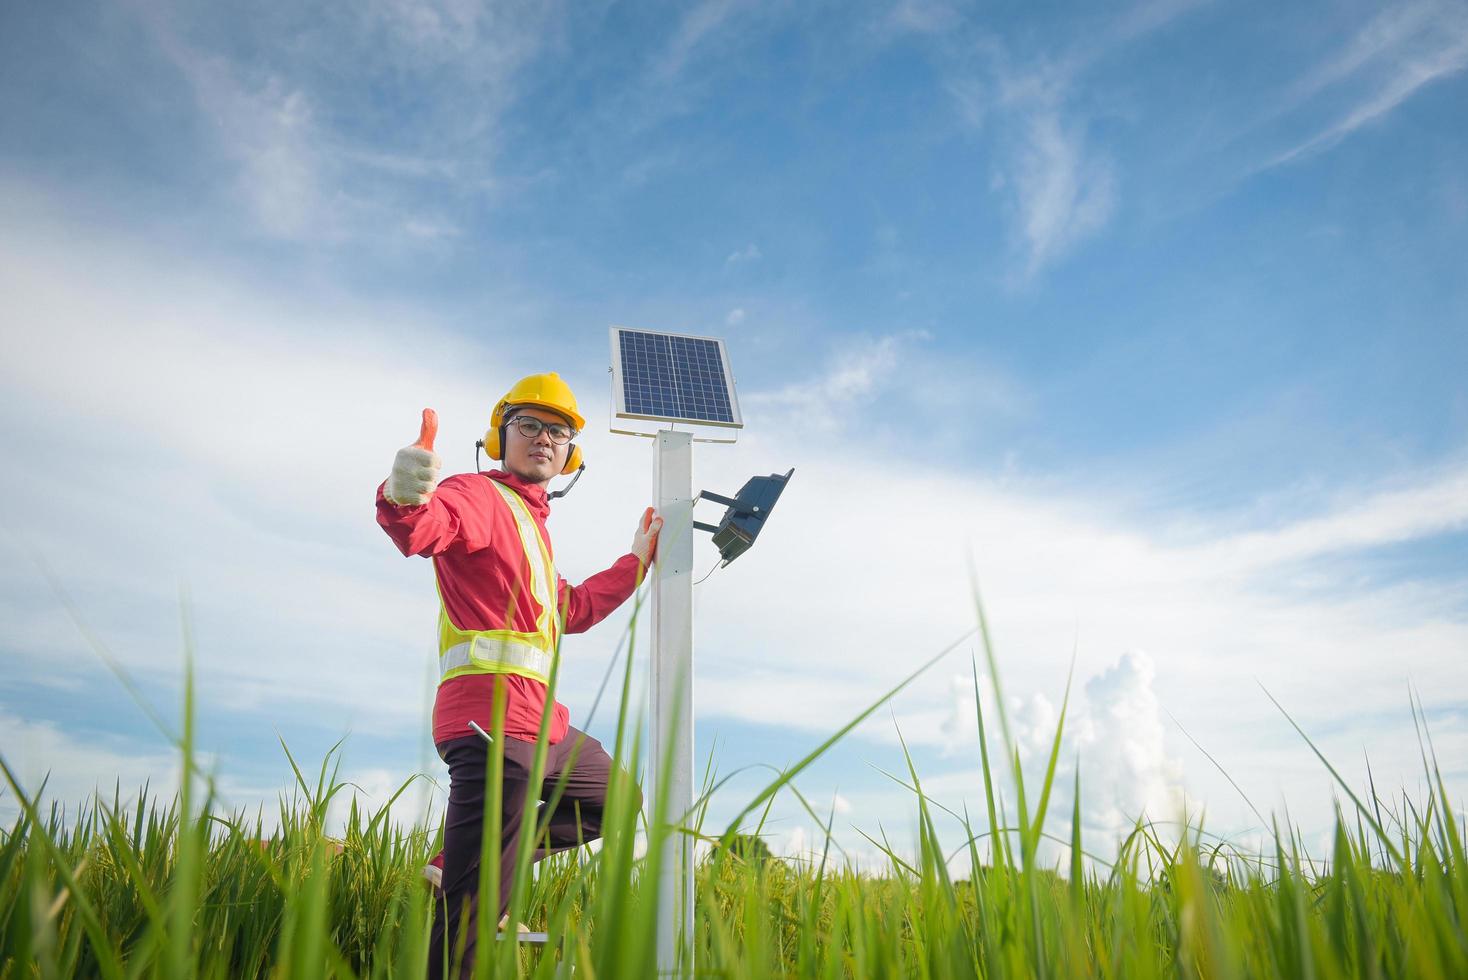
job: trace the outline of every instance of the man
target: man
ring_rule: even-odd
[[[582,451],[573,442],[585,424],[570,388],[555,373],[523,378],[496,404],[482,445],[492,459],[503,459],[503,470],[438,478],[441,463],[432,446],[438,419],[426,409],[419,441],[399,451],[390,477],[377,489],[377,520],[404,555],[431,557],[441,603],[439,630],[440,681],[433,714],[433,739],[450,772],[450,793],[445,817],[440,900],[436,906],[428,975],[442,975],[445,945],[459,942],[461,914],[467,906],[464,976],[473,965],[489,745],[469,726],[471,720],[489,732],[496,697],[503,699],[504,768],[498,917],[506,912],[536,740],[546,708],[551,710],[542,800],[564,777],[565,787],[537,857],[598,838],[612,762],[600,742],[569,726],[566,707],[549,701],[547,685],[560,634],[586,631],[630,597],[654,556],[661,519],[648,507],[636,530],[630,552],[574,588],[557,575],[545,521],[550,509],[549,482],[558,475],[580,472]]]

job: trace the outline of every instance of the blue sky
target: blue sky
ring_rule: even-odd
[[[285,777],[276,731],[310,758],[350,729],[345,771],[378,789],[429,763],[423,735],[433,598],[426,564],[401,560],[372,522],[368,499],[425,404],[440,409],[447,467],[464,471],[493,401],[520,374],[556,368],[573,381],[591,418],[589,475],[552,521],[563,573],[578,580],[619,554],[651,486],[646,444],[606,434],[608,324],[726,336],[748,425],[738,446],[700,452],[700,485],[731,490],[751,472],[800,471],[761,547],[699,588],[699,751],[719,737],[721,767],[790,761],[972,623],[971,557],[996,626],[1006,692],[1040,746],[1075,651],[1078,707],[1074,741],[1101,834],[1127,816],[1201,802],[1221,828],[1248,833],[1253,815],[1168,718],[1177,717],[1264,802],[1324,828],[1332,791],[1255,682],[1278,694],[1348,765],[1410,787],[1417,773],[1407,685],[1420,692],[1444,759],[1468,751],[1468,283],[1468,6],[1461,2],[1270,4],[520,4],[379,0],[339,10],[298,3],[236,7],[141,2],[17,7],[0,14],[0,279],[4,292],[0,417],[24,503],[4,519],[1,722],[6,752],[65,791],[169,772],[168,751],[82,639],[39,565],[47,565],[89,627],[163,707],[177,700],[181,582],[193,612],[206,741],[234,800],[269,799]],[[871,768],[901,769],[897,726],[950,802],[973,791],[970,645],[938,667],[810,776],[813,797],[842,793],[851,825],[902,825],[912,806]],[[628,620],[622,614],[579,642],[565,697],[580,718]],[[781,814],[782,847],[799,848],[800,816]]]

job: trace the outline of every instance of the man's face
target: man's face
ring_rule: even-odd
[[[544,485],[562,472],[569,450],[569,445],[556,445],[545,428],[534,438],[525,437],[514,423],[506,426],[504,460],[506,470],[528,482]],[[507,409],[506,418],[529,416],[546,423],[570,424],[566,419],[554,412],[536,407]]]

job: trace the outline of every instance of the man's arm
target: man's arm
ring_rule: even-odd
[[[563,633],[582,633],[601,621],[633,594],[656,555],[657,538],[663,522],[649,506],[641,517],[631,551],[617,560],[611,567],[589,578],[579,586],[572,586],[563,579],[558,577],[558,599],[564,618]]]
[[[564,612],[563,632],[568,634],[585,632],[604,619],[632,595],[641,579],[641,564],[636,555],[630,553],[623,556],[607,569],[589,577],[581,585],[573,586],[562,578],[558,579],[560,609]]]
[[[425,503],[416,505],[397,505],[385,497],[386,482],[378,488],[376,500],[377,521],[403,554],[429,557],[443,552],[459,537],[461,528],[460,511],[463,500],[463,490],[451,476]]]

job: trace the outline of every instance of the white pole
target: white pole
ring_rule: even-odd
[[[693,804],[693,554],[692,433],[662,430],[656,436],[655,476],[658,512],[663,518],[653,576],[653,626],[651,683],[650,784],[654,793],[665,786],[667,820],[681,823]],[[658,888],[657,958],[659,975],[693,976],[692,946],[694,898],[693,851],[690,838],[676,831],[664,839]]]

